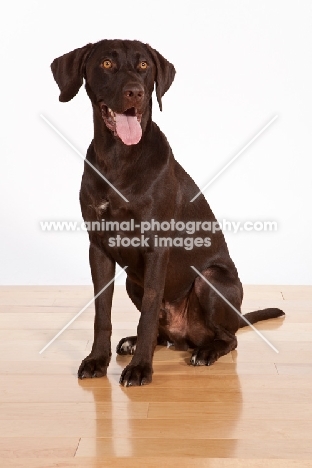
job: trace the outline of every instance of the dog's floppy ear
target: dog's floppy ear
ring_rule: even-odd
[[[54,60],[51,65],[51,69],[55,80],[58,85],[61,92],[59,98],[60,102],[66,102],[72,99],[78,92],[83,83],[83,74],[85,61],[93,46],[93,44],[87,44],[86,46],[74,50]]]
[[[175,70],[174,66],[159,53],[148,44],[146,44],[148,49],[152,56],[156,66],[156,75],[155,79],[156,83],[156,95],[160,110],[162,111],[162,102],[161,97],[164,95],[171,85],[174,79],[175,75]]]

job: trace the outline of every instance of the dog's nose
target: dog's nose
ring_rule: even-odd
[[[123,93],[125,98],[129,101],[139,103],[143,100],[144,96],[144,87],[139,84],[135,84],[131,85],[128,85],[124,87],[124,89]]]

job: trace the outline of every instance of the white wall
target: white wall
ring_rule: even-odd
[[[42,233],[39,224],[41,220],[81,220],[78,194],[84,162],[39,118],[40,112],[51,120],[83,154],[92,138],[91,108],[84,90],[69,104],[58,103],[58,89],[49,68],[53,59],[73,49],[104,38],[138,39],[151,44],[176,66],[177,75],[172,87],[163,99],[163,113],[154,108],[154,118],[168,137],[176,157],[201,187],[207,182],[277,113],[278,118],[205,193],[210,204],[217,217],[233,220],[278,220],[278,231],[274,233],[227,233],[226,238],[243,283],[282,284],[311,284],[311,147],[312,113],[311,85],[312,3],[308,0],[295,1],[275,0],[250,1],[246,0],[141,1],[137,0],[113,2],[90,0],[8,2],[0,20],[1,42],[1,99],[2,159],[0,197],[2,235],[0,284],[86,284],[90,281],[87,233]]]

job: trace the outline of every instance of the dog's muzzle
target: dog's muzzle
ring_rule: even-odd
[[[119,137],[125,145],[132,145],[136,144],[141,140],[142,134],[142,129],[141,124],[142,114],[137,108],[133,107],[128,108],[122,113],[118,113],[114,111],[110,108],[102,101],[99,103],[102,117],[108,129],[112,131],[114,135]]]

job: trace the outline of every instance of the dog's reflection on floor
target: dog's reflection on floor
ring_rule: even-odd
[[[89,416],[96,419],[96,430],[95,439],[82,439],[76,456],[117,457],[184,457],[234,457],[237,441],[232,436],[241,413],[242,405],[242,397],[240,381],[234,370],[230,377],[230,389],[226,385],[229,375],[218,374],[231,360],[231,356],[226,356],[213,366],[195,367],[186,364],[189,360],[189,351],[174,351],[174,348],[157,347],[154,356],[154,364],[155,372],[152,384],[141,387],[124,387],[119,385],[120,372],[131,360],[131,356],[113,356],[106,378],[78,380],[78,384],[86,391],[93,393],[94,403],[94,412]]]

